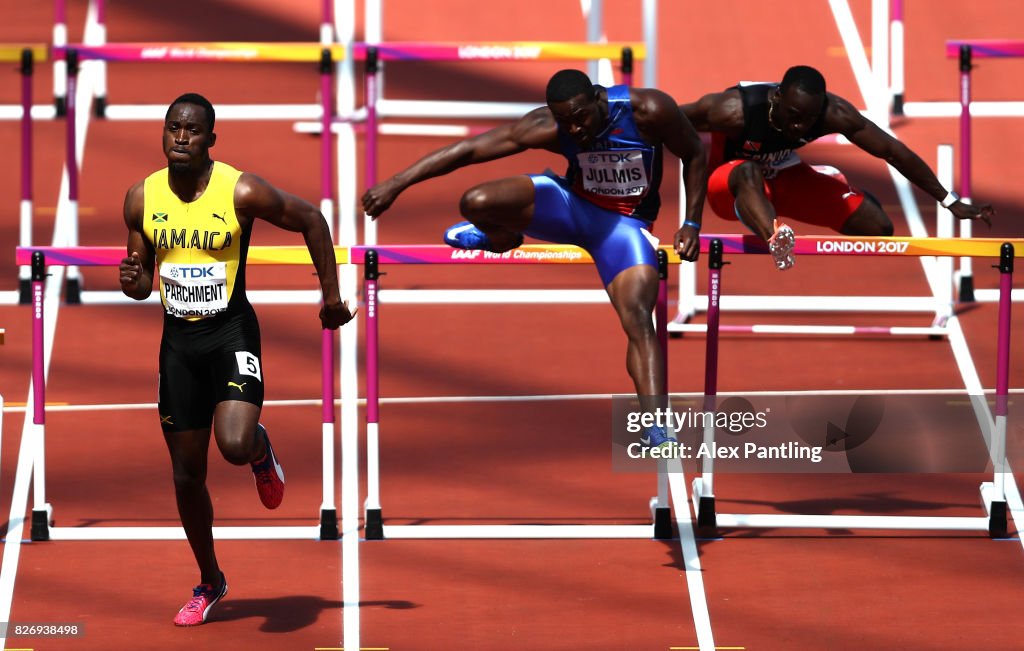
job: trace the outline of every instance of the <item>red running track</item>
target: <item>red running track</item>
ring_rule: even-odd
[[[1024,575],[1020,540],[993,541],[980,534],[752,529],[698,544],[713,638],[720,647],[755,649],[881,649],[1020,648],[1016,622]],[[667,649],[698,644],[678,540],[392,540],[359,544],[361,646],[395,649]],[[342,639],[342,542],[224,541],[217,548],[232,589],[208,626],[182,631],[169,623],[197,577],[184,542],[38,542],[21,546],[10,621],[84,622],[84,638],[7,640],[7,648],[61,649],[337,649]],[[644,524],[652,478],[609,470],[606,402],[385,404],[381,410],[383,495],[388,524],[545,523]],[[383,397],[627,393],[622,334],[607,306],[391,306],[381,314]],[[826,1],[770,6],[727,0],[709,5],[661,3],[659,86],[681,101],[744,79],[773,79],[797,62],[820,66],[834,91],[864,105]],[[152,408],[50,413],[47,425],[47,494],[60,526],[176,525],[170,475]],[[948,342],[918,339],[723,336],[719,391],[962,388],[964,381]],[[160,316],[155,306],[61,307],[46,396],[52,404],[145,404],[154,400]],[[978,515],[977,475],[724,475],[716,484],[721,512]],[[313,524],[319,504],[319,406],[268,406],[264,416],[288,471],[288,496],[279,512],[260,509],[248,473],[213,458],[210,485],[220,526]],[[108,11],[109,40],[313,40],[318,17],[316,2],[288,9],[262,1],[203,4],[204,20],[168,20],[164,6],[147,0]],[[184,90],[202,91],[217,103],[313,101],[317,79],[288,66],[124,66],[110,73],[111,102],[165,103]],[[448,0],[432,13],[402,0],[388,3],[386,37],[393,40],[575,40],[585,36],[577,4],[521,3],[495,20],[475,2]],[[81,187],[82,244],[111,245],[124,239],[118,210],[126,187],[162,163],[153,123],[91,122]],[[914,260],[801,259],[791,274],[767,273],[764,259],[748,256],[726,267],[725,293],[925,295],[929,290]],[[1008,0],[973,10],[949,0],[907,5],[907,101],[956,99],[955,65],[941,56],[946,38],[1001,37],[1021,10]],[[319,196],[316,139],[293,134],[289,123],[222,122],[216,156],[312,200]],[[388,67],[388,96],[538,101],[548,65],[422,64]],[[433,242],[455,215],[461,190],[488,178],[562,165],[547,154],[528,154],[435,179],[408,191],[381,222],[382,242]],[[313,306],[260,306],[270,400],[310,399],[319,395],[319,335]],[[1024,202],[1005,143],[1021,139],[1024,122],[1001,118],[976,121],[975,190],[1000,210],[992,236],[1020,236],[1015,217]],[[389,268],[383,288],[512,287],[595,288],[591,268],[473,269]],[[50,242],[63,152],[63,123],[36,124],[37,242]],[[0,349],[0,391],[11,406],[27,399],[30,356],[28,307],[0,307],[7,344]],[[889,176],[879,162],[847,146],[809,146],[807,159],[834,164],[879,196],[908,234]],[[991,389],[995,375],[995,305],[962,308],[958,317],[981,382]],[[670,342],[671,391],[701,391],[704,340],[689,336]],[[1024,63],[987,61],[975,77],[977,99],[1017,100]],[[4,7],[3,41],[47,41],[51,9],[38,5]],[[936,143],[955,141],[955,120],[918,118],[894,125],[897,134],[931,162]],[[11,499],[23,421],[21,411],[4,413],[0,505]],[[443,140],[383,137],[380,175],[390,175]],[[17,174],[0,175],[0,232],[9,252],[17,240]],[[640,33],[639,2],[607,7],[609,40],[636,39]],[[251,268],[252,288],[312,288],[305,270]],[[925,325],[924,317],[857,315],[864,325]],[[117,289],[111,269],[88,269],[84,280],[88,289]],[[851,316],[778,315],[771,322],[848,323]],[[0,291],[15,289],[13,254],[0,257]],[[297,244],[286,235],[262,228],[253,236],[256,244]],[[80,39],[86,5],[70,3],[71,40]],[[676,214],[676,179],[668,173],[664,222]],[[870,2],[857,0],[850,8],[866,36]],[[48,102],[49,72],[43,68],[36,87],[36,102]],[[994,286],[995,272],[977,263],[978,285]],[[17,85],[0,85],[0,103],[16,102]],[[735,225],[707,215],[708,230],[733,231]],[[3,122],[4,143],[17,143],[16,127]],[[765,317],[729,313],[725,322],[744,323]],[[1010,387],[1022,387],[1022,369],[1013,366]],[[918,195],[925,220],[934,218],[933,206]],[[655,234],[668,241],[674,228],[663,222]],[[1024,345],[1016,326],[1012,350]]]

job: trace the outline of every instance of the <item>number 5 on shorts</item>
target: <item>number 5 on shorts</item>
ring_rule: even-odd
[[[239,351],[235,353],[239,374],[253,376],[262,383],[260,364],[260,360],[256,356],[244,351]]]

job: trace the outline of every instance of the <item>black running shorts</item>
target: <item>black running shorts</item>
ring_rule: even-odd
[[[172,432],[210,428],[215,408],[220,401],[237,400],[263,406],[264,390],[259,324],[251,306],[247,305],[241,310],[195,321],[165,315],[159,362],[159,414],[163,431]]]

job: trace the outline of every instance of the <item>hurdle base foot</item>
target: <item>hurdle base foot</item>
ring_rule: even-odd
[[[94,98],[94,116],[98,118],[106,118],[106,114],[107,100],[105,96],[98,96]]]
[[[19,285],[18,294],[19,298],[18,301],[20,305],[26,305],[32,303],[32,284],[30,279],[19,279]]]
[[[65,302],[69,305],[79,305],[82,301],[82,288],[80,279],[74,278],[76,279],[68,279],[65,288]]]
[[[67,109],[66,98],[62,97],[56,97],[54,100],[54,105],[57,117],[66,117],[67,113]]]
[[[337,540],[339,536],[337,513],[335,509],[322,509],[320,513],[320,532],[319,536],[320,540]]]
[[[49,530],[51,515],[50,510],[33,510],[32,514],[31,523],[30,538],[33,542],[50,541]]]
[[[717,537],[718,533],[717,528],[717,521],[715,507],[715,497],[701,496],[698,501],[696,534],[702,538],[710,538]]]
[[[893,97],[892,112],[893,116],[905,116],[904,107],[904,94],[898,94]]]
[[[666,507],[659,507],[654,509],[654,538],[660,540],[668,540],[674,538],[670,508]]]
[[[973,276],[961,276],[959,280],[958,301],[961,302],[975,302],[975,298]]]
[[[989,523],[988,529],[990,537],[995,538],[1006,538],[1008,531],[1007,506],[1007,502],[1003,501],[993,501],[990,506]]]
[[[367,509],[365,516],[365,538],[368,540],[380,540],[384,539],[383,528],[382,513],[380,509]]]

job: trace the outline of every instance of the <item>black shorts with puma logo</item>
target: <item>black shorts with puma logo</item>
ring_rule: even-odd
[[[250,304],[241,309],[230,311],[213,317],[192,321],[165,315],[159,362],[159,413],[163,432],[173,432],[208,428],[212,425],[214,409],[218,403],[227,400],[238,400],[262,406],[264,398],[264,390],[259,323]]]

